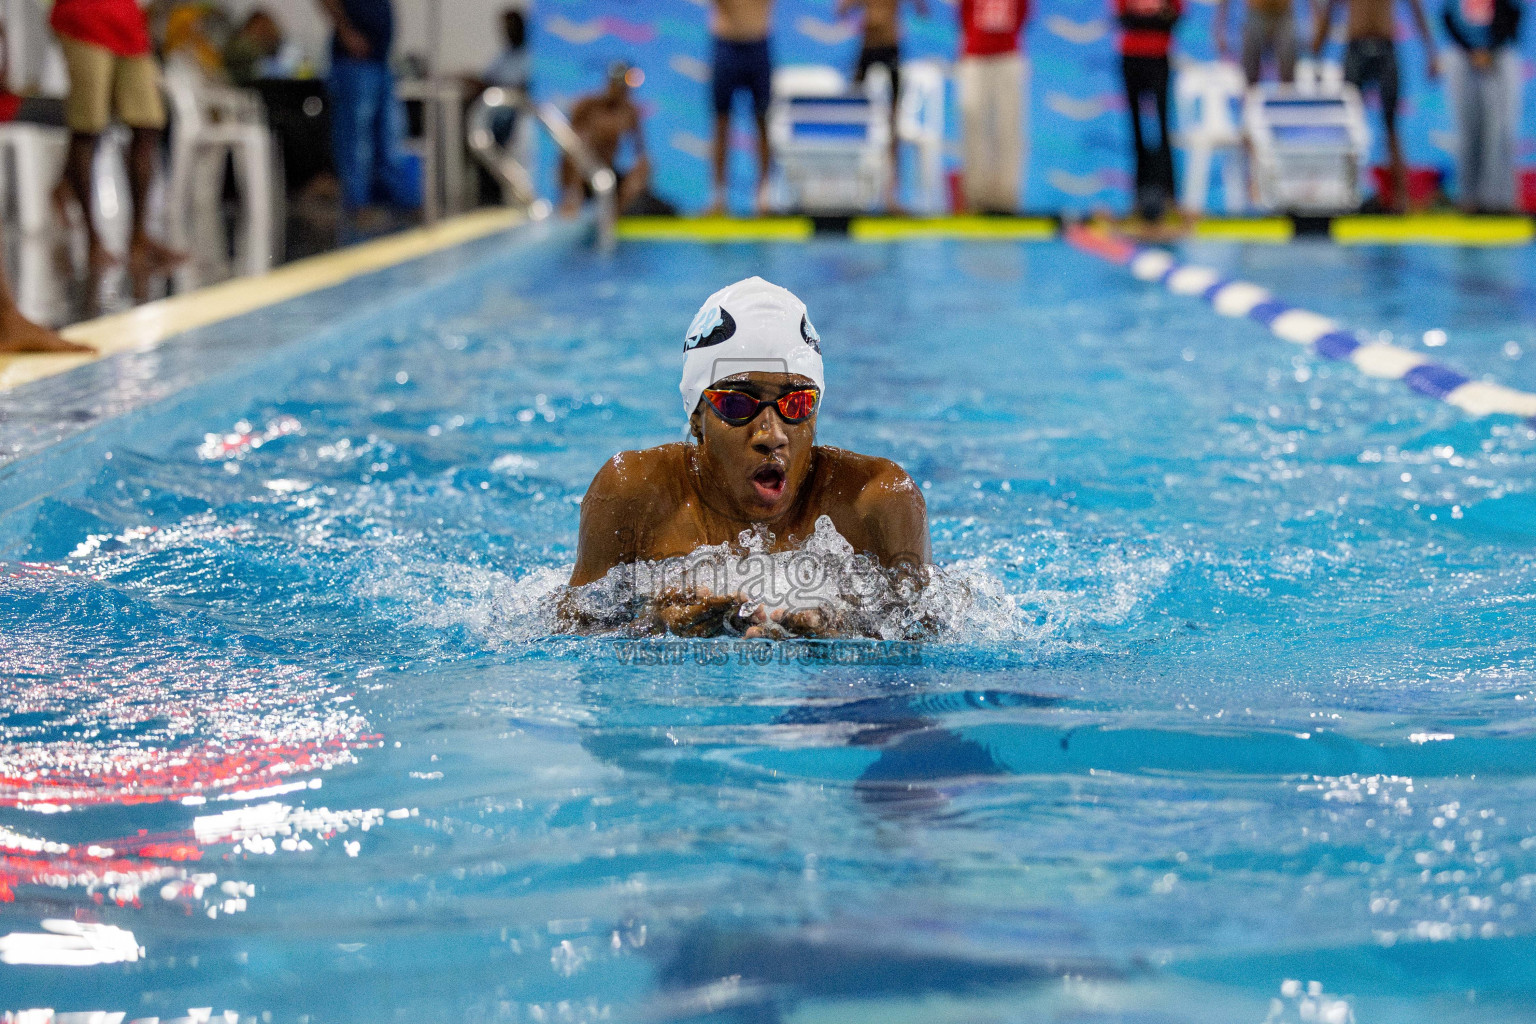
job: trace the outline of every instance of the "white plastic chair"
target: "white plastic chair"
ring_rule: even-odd
[[[232,156],[242,200],[243,240],[239,257],[245,274],[261,274],[270,269],[274,258],[276,212],[282,180],[274,171],[274,146],[261,101],[254,92],[214,85],[187,61],[174,58],[167,63],[164,79],[173,119],[170,182],[167,194],[167,228],[171,246],[186,250],[192,242],[191,213],[194,198],[214,195],[225,155]],[[217,216],[213,222],[200,237],[217,236]],[[198,190],[201,178],[211,184]]]
[[[901,69],[902,88],[899,100],[897,125],[898,137],[916,148],[918,157],[917,210],[928,213],[942,213],[946,205],[946,183],[944,173],[946,66],[938,60],[925,59],[904,62]]]
[[[48,23],[48,15],[44,5],[35,0],[0,0],[0,20],[4,21],[7,47],[6,64],[10,78],[9,85],[14,92],[25,95],[64,96],[68,90],[68,76],[61,49]]]
[[[23,235],[39,235],[48,231],[52,190],[61,175],[67,151],[69,135],[65,129],[26,123],[0,124],[0,196],[4,196],[14,185],[19,229]]]
[[[1246,82],[1241,69],[1232,62],[1189,62],[1179,66],[1175,76],[1175,100],[1178,129],[1174,143],[1186,152],[1181,206],[1190,213],[1205,213],[1208,203],[1212,164],[1218,155],[1223,156],[1224,209],[1229,215],[1241,212],[1245,205],[1243,158],[1243,137],[1233,108],[1243,100]]]

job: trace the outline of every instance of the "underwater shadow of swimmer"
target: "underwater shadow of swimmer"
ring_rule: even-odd
[[[919,812],[945,803],[944,785],[982,777],[1017,774],[994,757],[986,745],[940,724],[944,716],[965,712],[1049,708],[1061,705],[1066,698],[1018,691],[994,690],[938,690],[857,699],[839,703],[809,703],[788,708],[762,725],[822,729],[826,747],[878,748],[879,753],[853,783],[853,791],[863,801],[884,811]],[[656,752],[676,752],[677,742],[644,729],[598,727],[583,727],[581,745],[598,760],[649,775],[663,774],[669,782],[693,785],[728,784],[733,769],[724,762],[700,758],[652,757]],[[613,685],[611,677],[594,673],[587,685],[595,699]]]
[[[1061,983],[1063,976],[1102,981],[1124,980],[1128,972],[1105,961],[1085,957],[1025,956],[979,952],[976,956],[916,949],[901,941],[910,932],[897,921],[884,920],[771,930],[735,931],[705,923],[683,934],[663,955],[656,977],[660,993],[651,1000],[643,1019],[674,1020],[702,1017],[739,1024],[781,1021],[793,1012],[796,1003],[809,999],[921,997],[926,995],[975,996]],[[922,922],[910,922],[912,933],[923,934]]]
[[[946,800],[941,785],[973,778],[1014,774],[1007,766],[999,762],[986,746],[939,724],[938,716],[963,711],[988,711],[1021,708],[1042,709],[1060,705],[1062,698],[1025,692],[997,690],[964,690],[863,699],[835,705],[809,706],[792,709],[779,719],[784,724],[834,723],[860,725],[847,740],[850,746],[880,747],[880,756],[865,769],[853,787],[860,799],[888,810],[921,811],[940,805]]]

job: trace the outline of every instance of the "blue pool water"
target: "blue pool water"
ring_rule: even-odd
[[[1059,244],[941,243],[700,246],[628,243],[608,262],[579,247],[511,241],[483,247],[441,279],[374,278],[296,314],[233,322],[195,343],[222,352],[260,335],[297,341],[0,468],[0,882],[0,957],[58,960],[47,934],[106,952],[95,965],[0,963],[0,1007],[183,1018],[195,1007],[257,1021],[1533,1021],[1536,1005],[1536,431],[1512,420],[1480,420],[1305,352]],[[719,285],[756,272],[806,299],[828,355],[822,440],[898,459],[923,486],[944,579],[972,596],[943,635],[917,650],[862,647],[861,663],[811,657],[791,643],[760,664],[732,646],[669,648],[550,636],[546,602],[572,563],[579,497],[609,453],[678,437],[680,336],[701,299]],[[1437,361],[1536,389],[1533,252],[1294,246],[1190,245],[1184,255],[1403,346],[1443,329]],[[65,380],[20,397],[43,410],[74,386]],[[171,374],[190,358],[172,342],[157,359]]]

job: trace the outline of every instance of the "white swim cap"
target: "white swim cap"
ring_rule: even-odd
[[[787,290],[755,276],[718,290],[705,301],[689,328],[684,342],[685,362],[680,387],[686,416],[692,416],[703,391],[722,379],[738,373],[756,371],[798,374],[809,378],[825,393],[824,376],[819,337],[808,319],[805,304]]]

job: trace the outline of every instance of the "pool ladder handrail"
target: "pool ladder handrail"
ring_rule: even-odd
[[[597,205],[597,246],[603,252],[611,251],[615,246],[617,210],[617,178],[613,170],[597,160],[572,127],[562,111],[550,101],[537,105],[525,91],[492,86],[484,90],[471,105],[467,125],[467,142],[473,156],[496,180],[501,189],[504,203],[520,208],[536,221],[549,215],[552,205],[538,196],[532,175],[517,154],[517,132],[504,147],[496,142],[491,126],[492,112],[498,110],[512,110],[542,125],[565,157],[569,159],[592,191]]]

